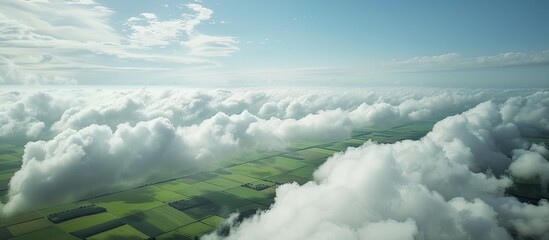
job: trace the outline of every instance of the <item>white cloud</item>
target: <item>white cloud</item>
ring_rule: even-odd
[[[192,166],[217,160],[228,154],[249,149],[282,149],[299,140],[328,141],[348,137],[353,127],[386,124],[400,124],[411,121],[438,117],[488,99],[503,103],[510,96],[523,96],[530,91],[492,92],[481,92],[477,90],[397,89],[356,90],[344,89],[338,91],[316,90],[214,90],[210,91],[188,90],[127,90],[84,89],[37,91],[1,91],[0,118],[0,134],[5,140],[46,139],[26,145],[23,166],[10,183],[10,200],[3,209],[7,214],[33,208],[38,203],[69,201],[105,191],[142,183],[160,176],[176,175]],[[402,179],[413,180],[429,187],[413,186],[411,198],[427,198],[450,216],[474,207],[484,209],[483,203],[470,202],[480,194],[501,194],[510,183],[508,177],[498,178],[481,172],[490,168],[494,174],[502,175],[512,161],[506,157],[512,150],[523,146],[518,130],[531,128],[502,124],[494,104],[483,104],[467,113],[439,122],[425,140],[384,146],[372,144],[362,147],[373,154],[370,158],[376,158],[380,154],[379,166],[366,162],[354,162],[362,157],[362,150],[350,151],[341,161],[329,160],[316,174],[317,179],[325,179],[338,184],[352,184],[345,178],[329,177],[333,174],[347,174],[347,166],[357,169],[369,169],[374,172],[358,172],[348,175],[359,180],[365,177],[388,183]],[[377,219],[390,226],[398,225],[411,236],[415,234],[414,226],[421,230],[419,215],[400,218]],[[335,230],[356,235],[367,234],[373,229],[383,229],[383,225],[363,225],[364,221],[359,221],[350,229],[329,225]],[[449,207],[438,194],[446,199],[461,197],[466,198],[465,210],[455,210],[458,201]],[[88,187],[87,183],[99,175],[104,180],[95,187]],[[87,176],[75,175],[76,169],[87,169],[95,174]],[[411,172],[403,178],[392,171],[394,167]],[[546,116],[534,115],[527,121],[538,124]],[[399,157],[386,164],[384,159],[393,152]],[[325,186],[310,183],[311,195],[315,195],[316,188]],[[373,187],[368,194],[389,194]],[[531,99],[547,93],[539,92],[524,98]],[[376,116],[390,116],[393,122],[388,122]],[[353,188],[340,190],[342,196]],[[430,109],[427,113],[415,114],[425,109]],[[335,210],[342,211],[346,205],[342,205]],[[40,180],[47,178],[55,180],[45,182]],[[68,188],[62,182],[72,182]],[[398,187],[408,181],[395,183]],[[452,161],[439,161],[440,157]],[[289,186],[281,189],[301,188]],[[478,173],[468,171],[477,168]],[[335,189],[330,185],[326,191]],[[72,181],[76,177],[84,179]],[[416,222],[408,221],[410,217]]]
[[[36,205],[42,201],[46,202],[71,200],[75,197],[81,197],[93,192],[98,193],[106,189],[115,189],[117,184],[122,185],[145,179],[157,171],[169,171],[179,161],[173,159],[181,159],[176,155],[185,153],[185,151],[173,152],[180,147],[171,145],[182,145],[174,129],[166,119],[156,119],[149,122],[143,122],[135,126],[121,125],[114,132],[109,128],[105,126],[92,125],[79,131],[71,130],[64,131],[49,142],[32,142],[27,144],[24,156],[22,169],[16,173],[10,182],[10,201],[6,204],[4,213],[18,212]],[[148,167],[157,166],[157,170],[148,171],[148,173],[137,174],[126,171],[131,169],[138,170],[139,166],[144,167],[145,163]],[[185,166],[189,166],[193,161],[181,161]],[[140,146],[141,151],[129,150],[136,146]],[[89,182],[94,182],[93,186],[89,186]],[[118,160],[124,156],[124,161]],[[155,164],[150,163],[154,158]],[[56,193],[57,197],[51,193]]]
[[[53,75],[47,75],[34,73],[23,70],[21,66],[18,65],[9,59],[4,57],[0,56],[0,85],[5,84],[13,85],[22,84],[32,85],[49,84],[75,84],[78,82],[75,80],[70,78]],[[45,59],[40,60],[44,61]]]
[[[295,183],[283,185],[278,188],[274,204],[268,210],[260,212],[240,223],[235,223],[227,236],[218,236],[214,233],[203,239],[362,239],[416,239],[509,239],[518,238],[549,239],[549,202],[543,199],[537,204],[520,203],[515,197],[506,196],[505,192],[513,183],[506,170],[518,160],[508,158],[513,150],[519,159],[529,146],[521,137],[520,127],[505,120],[500,112],[508,102],[501,107],[491,102],[485,102],[470,110],[438,122],[428,135],[417,141],[404,141],[393,144],[380,144],[369,142],[359,148],[349,149],[328,159],[314,174],[314,180],[301,186]],[[530,174],[538,172],[528,166],[518,168]],[[545,152],[539,146],[533,145],[533,150]],[[537,124],[548,116],[533,115],[539,118]],[[524,112],[536,110],[523,105]],[[536,98],[535,94],[522,99]]]
[[[81,4],[88,5],[95,4],[97,3],[93,0],[68,0],[69,4]]]
[[[210,56],[215,54],[192,55],[188,52],[201,52],[191,49],[181,49],[180,42],[190,39],[197,34],[195,26],[211,18],[212,11],[200,5],[190,3],[187,7],[193,14],[183,14],[181,18],[163,21],[153,13],[144,13],[137,17],[131,17],[126,24],[132,31],[129,36],[115,30],[109,20],[116,12],[90,0],[66,1],[1,1],[0,6],[0,57],[8,59],[19,67],[20,71],[33,75],[44,76],[60,84],[62,78],[69,79],[85,75],[87,71],[113,71],[118,72],[131,70],[151,71],[181,69],[181,65],[217,66],[217,63],[207,59],[192,56]],[[218,40],[216,45],[212,42],[203,44],[199,49],[214,45],[220,51],[209,51],[226,55],[237,50],[234,46],[223,46],[227,41]],[[27,58],[39,58],[46,54],[57,61],[45,62],[26,62]],[[150,50],[154,47],[165,47],[174,44],[176,54]],[[10,81],[9,84],[24,84],[29,81]],[[162,64],[162,68],[149,66],[151,62]],[[220,40],[225,38],[219,35]]]
[[[527,52],[507,52],[494,55],[471,57],[465,57],[457,53],[448,53],[440,55],[430,56],[419,56],[404,60],[394,60],[384,66],[386,68],[391,71],[439,71],[454,70],[475,69],[494,68],[528,66],[549,66],[549,50],[543,50],[545,51]]]
[[[234,37],[219,36],[201,35],[195,35],[187,41],[181,43],[190,49],[190,54],[198,56],[228,56],[239,50],[237,46],[237,42]]]
[[[276,119],[262,120],[245,111],[243,113],[229,116],[223,113],[218,113],[198,124],[184,127],[176,127],[167,119],[161,117],[131,125],[127,123],[118,125],[113,131],[109,126],[93,124],[79,130],[68,129],[61,132],[49,141],[30,142],[26,144],[22,167],[10,180],[9,200],[2,209],[3,214],[9,215],[31,209],[39,204],[49,204],[69,201],[125,187],[144,183],[149,180],[176,176],[194,167],[206,164],[238,151],[245,151],[251,149],[281,149],[293,141],[302,140],[318,139],[320,130],[345,129],[344,122],[335,125],[330,121],[334,117],[321,112],[298,120],[282,120]],[[336,139],[350,134],[339,131],[337,135],[321,136],[325,139]],[[276,131],[272,133],[265,131],[258,134],[258,129],[276,126]],[[28,131],[39,130],[44,127],[33,124]],[[94,182],[93,187],[88,184]]]
[[[133,45],[149,47],[154,46],[165,46],[170,44],[181,36],[181,32],[186,24],[182,20],[177,20],[159,21],[155,15],[151,13],[141,13],[142,18],[131,17],[126,23],[133,31],[130,36],[130,40]]]
[[[367,224],[359,230],[359,239],[374,239],[411,240],[416,239],[413,237],[417,236],[417,226],[413,220],[409,219],[403,222],[397,222],[393,220],[389,219],[390,220],[373,223],[369,223]]]
[[[507,100],[501,111],[503,118],[507,121],[516,123],[525,133],[533,133],[540,132],[546,136],[549,134],[549,120],[543,116],[549,116],[549,104],[548,91],[540,91],[540,92],[532,94],[528,99],[512,97]]]
[[[120,123],[146,121],[159,117],[167,118],[179,127],[198,123],[220,112],[230,115],[241,113],[245,110],[263,119],[274,117],[281,119],[300,119],[312,113],[340,108],[357,127],[401,123],[435,117],[447,112],[454,113],[462,111],[490,98],[503,103],[509,96],[522,96],[532,91],[516,91],[506,92],[482,90],[416,89],[365,89],[315,90],[295,89],[290,91],[285,89],[264,90],[260,89],[205,91],[200,90],[178,89],[171,90],[161,89],[131,90],[126,91],[111,89],[77,88],[79,89],[65,89],[2,91],[0,95],[0,119],[3,124],[0,128],[0,137],[5,139],[16,138],[25,139],[27,130],[35,123],[44,123],[39,139],[48,139],[66,129],[81,129],[92,124],[103,124],[114,128]],[[36,96],[45,96],[42,102],[50,105],[37,105]],[[43,108],[49,115],[33,109]],[[15,106],[22,106],[18,111],[10,110]],[[390,120],[378,116],[391,116]],[[537,94],[538,98],[543,98],[543,94]],[[27,138],[32,141],[38,138]]]
[[[141,17],[142,16],[149,20],[157,19],[157,16],[153,13],[141,13]]]
[[[11,34],[2,34],[2,41],[11,40],[1,45],[6,45],[9,43],[24,43],[16,40],[23,40],[32,41],[39,44],[43,42],[62,40],[73,41],[82,43],[89,42],[106,42],[117,43],[122,39],[108,24],[107,19],[114,12],[105,12],[98,8],[93,4],[90,6],[86,4],[72,4],[62,1],[53,1],[46,3],[19,1],[2,2],[2,22],[6,22],[11,23],[11,26],[16,26],[20,31],[10,31]]]
[[[196,15],[191,15],[189,20],[187,26],[186,30],[188,35],[192,35],[194,31],[194,28],[203,21],[206,21],[210,19],[213,13],[213,11],[199,4],[187,4],[186,6],[190,9],[196,12]]]
[[[510,165],[509,170],[512,176],[516,177],[523,180],[538,181],[542,184],[544,190],[549,184],[549,161],[546,160],[549,159],[549,150],[544,146],[533,144],[530,150],[517,149],[513,153],[514,162]]]
[[[133,45],[146,47],[159,46],[166,46],[178,42],[189,50],[189,55],[210,57],[221,56],[228,56],[238,51],[236,37],[207,35],[199,33],[195,28],[200,24],[211,19],[213,11],[199,4],[189,4],[184,5],[195,14],[183,14],[179,19],[159,20],[157,16],[151,13],[141,13],[140,17],[130,17],[125,24],[131,28],[132,32],[130,36],[130,40]]]

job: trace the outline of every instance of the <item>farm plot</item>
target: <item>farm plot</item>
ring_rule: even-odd
[[[296,182],[300,184],[303,184],[309,181],[310,179],[310,177],[305,178],[301,177],[288,173],[284,173],[282,174],[281,174],[265,178],[266,181],[268,181],[276,183],[280,185],[281,184]]]
[[[253,182],[259,180],[258,178],[249,177],[244,175],[239,174],[227,171],[226,172],[220,175],[221,176],[224,178],[235,181],[241,183],[246,183]]]
[[[175,229],[184,225],[189,224],[195,221],[194,219],[180,211],[177,210],[167,205],[162,206],[129,216],[123,219],[123,220],[136,229],[150,236],[155,237]]]
[[[124,225],[125,223],[118,219],[108,221],[97,225],[74,232],[70,233],[73,235],[83,239],[101,233],[105,232],[118,227]]]
[[[228,193],[229,193],[241,198],[264,205],[268,206],[272,203],[273,199],[274,196],[270,194],[263,192],[244,187],[236,187],[226,190],[224,191]]]
[[[179,194],[183,196],[187,196],[189,197],[194,196],[198,196],[206,193],[211,192],[219,191],[224,189],[224,187],[206,182],[197,182],[190,184],[184,182],[180,180],[175,180],[177,181],[168,182],[157,185],[159,187]]]
[[[90,199],[89,201],[99,206],[106,208],[108,212],[118,217],[123,217],[143,211],[149,209],[162,205],[164,204],[154,198],[155,194],[151,189],[143,188],[138,188],[127,191],[112,194],[104,196],[98,198]]]
[[[289,172],[289,174],[294,175],[301,178],[307,179],[311,179],[312,177],[313,172],[318,168],[317,166],[309,165],[303,167]]]
[[[6,195],[8,191],[8,185],[11,178],[16,171],[20,169],[22,162],[21,162],[23,147],[13,145],[9,144],[0,144],[0,200],[5,201]]]
[[[26,234],[11,238],[11,240],[37,240],[35,239],[44,240],[78,240],[79,238],[65,232],[54,226],[55,227],[50,227],[40,230],[36,231]]]
[[[201,222],[211,226],[213,227],[217,227],[224,223],[225,222],[225,218],[219,217],[221,216],[214,215],[212,216],[211,216],[202,220],[201,221]]]
[[[305,163],[305,162],[293,159],[280,156],[276,156],[258,161],[257,163],[264,164],[279,171],[284,172],[292,170],[303,167],[308,165],[310,164]]]
[[[74,232],[91,227],[97,225],[113,220],[117,219],[118,218],[109,213],[105,212],[92,215],[77,218],[63,222],[57,225],[58,226],[63,230],[67,232]]]
[[[38,219],[43,217],[40,213],[36,212],[28,212],[30,213],[26,213],[14,216],[7,218],[0,218],[0,227],[4,227],[6,226],[13,225],[33,220]]]
[[[178,229],[177,232],[181,233],[188,236],[194,237],[203,235],[210,232],[215,229],[213,227],[203,223],[199,222],[195,222],[195,223],[187,225],[183,227]]]
[[[216,178],[211,179],[204,181],[207,183],[219,186],[225,189],[234,187],[239,186],[243,183],[237,181],[231,180],[227,178],[222,177],[218,177]]]
[[[293,152],[282,155],[287,157],[297,159],[301,159],[306,162],[314,165],[318,165],[322,163],[330,156],[332,156],[335,151],[327,149],[322,148],[318,148],[314,147],[316,148],[310,148]]]
[[[17,236],[21,235],[35,231],[46,228],[53,225],[54,224],[44,218],[41,218],[34,220],[17,224],[6,227],[13,236]]]
[[[264,177],[276,175],[281,173],[284,172],[280,170],[273,167],[271,164],[263,162],[252,162],[231,167],[226,169],[227,171],[238,174],[254,178],[260,179]]]
[[[103,240],[124,239],[148,239],[149,237],[143,233],[139,231],[128,225],[121,225],[121,226],[96,234],[87,238],[89,240]]]

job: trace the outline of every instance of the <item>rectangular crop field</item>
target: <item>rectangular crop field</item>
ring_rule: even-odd
[[[92,236],[85,239],[92,240],[103,240],[124,239],[146,239],[149,237],[148,236],[132,227],[128,225],[123,225],[112,229]]]
[[[118,218],[116,217],[110,213],[106,212],[102,212],[104,213],[100,213],[92,215],[76,218],[61,223],[56,226],[58,226],[62,229],[67,232],[75,232],[84,229],[106,222],[116,219]]]

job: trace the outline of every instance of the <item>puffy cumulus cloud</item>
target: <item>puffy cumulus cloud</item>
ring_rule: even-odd
[[[13,142],[26,142],[26,140],[33,140],[42,138],[46,133],[53,122],[57,121],[58,117],[65,111],[66,107],[70,100],[64,98],[59,96],[55,97],[49,94],[41,92],[34,92],[26,94],[16,91],[5,91],[0,96],[0,100],[3,104],[0,104],[0,138]]]
[[[517,177],[521,179],[528,180],[532,180],[532,179],[540,181],[543,186],[543,188],[547,190],[546,187],[549,183],[549,161],[546,160],[549,159],[549,151],[546,147],[541,145],[533,144],[530,150],[517,149],[513,152],[513,156],[514,160],[509,169],[512,176]]]
[[[118,124],[128,122],[132,124],[142,121],[147,121],[159,117],[167,118],[176,126],[186,126],[199,123],[221,112],[230,115],[242,113],[244,110],[263,119],[275,118],[284,119],[298,119],[320,111],[342,109],[357,126],[371,126],[379,124],[398,124],[410,121],[439,117],[463,111],[485,100],[494,99],[500,103],[510,96],[524,96],[532,91],[515,91],[507,92],[484,90],[414,89],[380,89],[298,90],[278,89],[274,90],[248,89],[219,90],[165,89],[152,89],[130,90],[77,88],[79,89],[19,90],[10,91],[6,90],[0,91],[0,122],[3,123],[0,132],[0,138],[15,138],[32,140],[41,139],[49,139],[65,129],[81,129],[92,124],[107,125],[114,129]],[[39,106],[45,114],[27,110],[36,104],[30,101],[37,94],[49,99],[42,102],[55,107]]]
[[[359,239],[376,239],[380,238],[391,240],[412,240],[417,233],[417,228],[414,222],[410,218],[404,222],[398,222],[391,220],[373,223],[367,223],[364,227],[359,230]]]
[[[342,139],[350,136],[352,129],[352,125],[351,121],[341,109],[327,111],[322,111],[317,114],[308,115],[300,119],[283,119],[272,118],[268,120],[262,120],[251,126],[247,131],[255,139],[265,139],[268,141],[262,143],[268,148],[280,148],[286,146],[289,141],[301,140],[322,141]]]
[[[93,125],[78,131],[74,130],[68,130],[61,133],[50,141],[31,142],[26,145],[22,167],[11,179],[9,193],[10,199],[3,209],[3,213],[10,214],[45,203],[51,203],[56,201],[69,200],[91,193],[95,193],[133,182],[139,182],[157,171],[169,171],[179,162],[174,160],[177,156],[185,154],[185,149],[173,145],[180,145],[184,147],[177,136],[175,128],[165,119],[158,119],[148,122],[144,122],[132,127],[128,125],[121,125],[113,132],[108,126]],[[146,172],[143,168],[149,168]]]
[[[337,104],[327,105],[328,102],[346,102],[354,98],[355,105],[363,101],[356,92],[353,97],[338,98],[336,93],[326,97],[322,92],[307,92],[299,91],[283,94],[279,91],[242,91],[150,90],[123,91],[92,89],[30,91],[6,91],[2,93],[1,136],[6,140],[23,143],[27,140],[46,139],[52,140],[30,143],[26,146],[23,166],[13,179],[10,190],[11,199],[5,208],[7,212],[30,208],[40,202],[64,201],[93,194],[102,189],[115,189],[121,186],[141,183],[154,176],[160,171],[176,170],[180,171],[190,168],[193,162],[199,162],[217,158],[226,153],[244,148],[259,148],[272,149],[286,147],[290,141],[303,140],[337,139],[349,136],[352,125],[346,113],[353,109],[353,104],[347,105]],[[142,144],[141,139],[146,139],[169,148],[178,149],[177,154],[167,158],[169,151]],[[270,114],[262,113],[264,106],[274,102],[279,103]],[[105,181],[87,189],[85,183],[92,181],[94,176]],[[135,177],[124,173],[125,169],[133,169],[143,173]],[[83,171],[94,174],[72,182]],[[142,152],[131,152],[138,145]],[[64,182],[71,182],[74,186],[65,186]],[[300,96],[298,100],[291,101],[293,96]],[[323,103],[326,110],[320,110]]]
[[[506,196],[506,190],[513,185],[513,177],[506,174],[536,176],[542,172],[531,167],[541,163],[547,164],[546,149],[535,144],[531,145],[521,137],[522,130],[529,131],[505,117],[508,101],[501,106],[492,102],[485,102],[461,114],[449,117],[435,124],[434,129],[419,141],[406,140],[392,144],[379,144],[371,141],[358,148],[351,148],[330,158],[314,172],[314,180],[301,185],[293,183],[280,186],[276,191],[275,201],[270,208],[240,222],[232,222],[232,229],[226,234],[213,233],[202,238],[204,239],[395,239],[549,239],[549,202],[543,198],[536,204],[523,203],[511,196]],[[528,123],[544,123],[549,115],[538,115],[534,112]],[[536,98],[536,93],[521,100]],[[524,113],[536,110],[520,109]],[[393,114],[397,111],[381,111]]]
[[[217,159],[222,154],[246,147],[238,141],[245,133],[245,129],[257,119],[245,114],[230,116],[219,114],[197,126],[191,126],[187,128],[177,128],[168,119],[158,118],[144,122],[140,122],[133,126],[129,124],[120,124],[113,130],[105,125],[91,125],[79,130],[68,129],[60,133],[52,140],[31,142],[26,145],[21,168],[10,181],[9,200],[2,209],[2,213],[8,215],[29,209],[44,204],[74,200],[94,194],[142,183],[154,176],[171,176],[193,167],[198,163],[205,164],[208,160]]]
[[[337,90],[253,90],[249,89],[221,90],[142,90],[90,89],[76,89],[31,91],[2,91],[0,95],[4,103],[0,106],[1,136],[5,139],[45,139],[26,144],[22,168],[10,180],[9,200],[3,210],[6,215],[32,208],[40,204],[68,201],[93,195],[100,191],[107,191],[144,183],[159,177],[175,176],[196,166],[221,159],[228,154],[251,149],[283,149],[293,142],[302,140],[323,141],[341,139],[349,136],[353,128],[389,123],[394,124],[442,116],[488,98],[503,103],[508,95],[521,96],[530,92],[488,93],[475,90],[415,89]],[[506,156],[516,148],[525,149],[525,143],[520,138],[520,126],[503,121],[494,104],[483,104],[471,111],[441,122],[425,140],[385,146],[372,144],[362,150],[382,148],[376,154],[386,153],[394,162],[381,161],[378,177],[383,180],[382,170],[401,169],[395,172],[387,172],[385,182],[395,182],[395,188],[408,188],[400,186],[406,184],[414,188],[409,194],[422,193],[435,204],[441,205],[441,211],[456,212],[455,207],[445,206],[444,198],[464,197],[468,203],[461,205],[476,207],[471,201],[481,193],[500,195],[512,182],[504,173],[511,161]],[[370,234],[373,229],[383,229],[382,224],[364,225],[363,217],[357,217],[356,223],[349,228],[340,228],[338,224],[329,226],[351,234]],[[385,223],[404,227],[414,237],[414,228],[423,229],[419,218],[378,218]],[[333,172],[322,169],[339,169],[335,160],[330,160],[317,172],[317,179],[334,179],[333,175],[347,175],[345,167]],[[358,173],[349,175],[363,185],[342,190],[341,197],[369,186],[360,179],[373,174]],[[350,159],[347,165],[355,169],[371,168],[367,163]],[[372,189],[367,195],[397,194],[383,189]],[[402,176],[398,175],[404,168],[411,173]],[[309,184],[313,190],[324,184]],[[543,122],[539,119],[531,118],[532,123]],[[362,200],[353,204],[360,208]],[[379,116],[392,119],[385,122]],[[489,170],[492,174],[483,174],[483,170]],[[415,180],[415,185],[407,182],[411,179]],[[523,98],[538,97],[534,94]],[[334,211],[330,216],[339,217]],[[343,211],[345,204],[337,208]]]
[[[491,204],[500,216],[500,219],[503,225],[510,228],[522,238],[529,239],[549,239],[548,229],[549,223],[549,202],[545,199],[539,201],[538,205],[535,205],[523,203],[514,198],[500,198],[498,199],[492,199]]]
[[[513,122],[522,129],[525,134],[532,135],[534,136],[540,133],[547,135],[549,134],[549,121],[547,117],[549,114],[549,91],[540,91],[531,95],[527,98],[513,97],[507,100],[501,111],[503,118],[507,121]]]
[[[346,137],[350,134],[350,130],[341,133],[340,130],[348,128],[345,121],[334,122],[340,115],[338,111],[310,115],[299,120],[291,119],[282,120],[274,118],[263,120],[245,111],[240,114],[230,115],[219,113],[201,123],[183,127],[176,126],[167,119],[160,117],[152,120],[139,122],[134,125],[127,123],[121,124],[112,129],[108,126],[94,124],[78,130],[70,129],[63,131],[48,141],[30,142],[26,144],[21,168],[10,180],[8,195],[9,199],[2,210],[3,214],[9,215],[45,204],[64,202],[147,182],[147,180],[172,177],[215,160],[221,159],[228,154],[249,149],[280,149],[297,140],[310,140],[322,138],[331,140]],[[335,133],[324,137],[318,134],[325,130]]]

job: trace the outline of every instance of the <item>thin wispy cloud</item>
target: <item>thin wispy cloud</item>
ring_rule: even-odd
[[[160,64],[167,64],[174,68],[179,68],[189,65],[217,66],[218,62],[202,57],[227,56],[239,50],[235,37],[204,35],[197,32],[196,27],[211,18],[213,11],[198,4],[186,4],[188,13],[183,12],[179,19],[161,20],[153,13],[144,12],[137,16],[129,18],[125,25],[132,30],[129,34],[115,30],[109,20],[116,12],[93,1],[52,1],[44,2],[10,1],[0,3],[3,10],[0,14],[0,49],[5,62],[9,62],[9,66],[24,75],[42,76],[42,80],[31,81],[28,77],[19,78],[9,77],[7,71],[3,72],[3,84],[46,84],[56,82],[61,78],[71,78],[71,83],[75,82],[79,74],[77,70],[102,71],[124,71],[130,69],[140,69],[144,71],[170,69]],[[179,48],[179,54],[157,53],[154,48],[162,48],[173,44]],[[44,61],[29,61],[29,59],[41,59]],[[146,63],[154,63],[153,67]]]
[[[543,50],[545,51],[525,52],[512,52],[500,53],[496,55],[465,57],[458,53],[449,53],[433,56],[419,56],[403,60],[398,60],[394,59],[389,63],[383,65],[389,69],[389,70],[419,72],[424,71],[437,71],[468,70],[494,68],[517,67],[549,67],[549,50]]]

